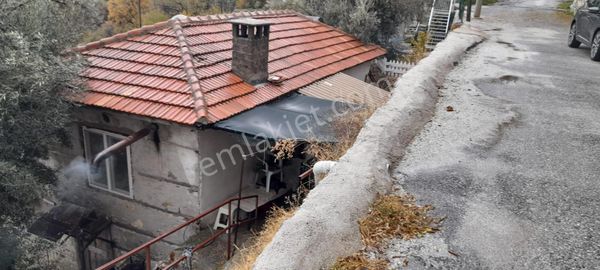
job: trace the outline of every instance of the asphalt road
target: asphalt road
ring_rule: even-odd
[[[395,170],[397,193],[411,193],[423,204],[432,204],[435,208],[433,215],[446,217],[440,232],[415,240],[394,240],[385,254],[392,262],[392,268],[413,269],[600,269],[600,63],[590,61],[588,48],[573,49],[566,47],[569,19],[552,11],[557,1],[540,0],[536,1],[506,1],[484,9],[482,19],[472,23],[490,35],[488,40],[471,50],[451,74],[440,90],[441,96],[433,119],[411,145],[404,159]]]

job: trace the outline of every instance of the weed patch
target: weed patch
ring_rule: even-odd
[[[412,50],[409,54],[402,56],[402,60],[412,63],[416,63],[427,56],[428,52],[426,46],[429,39],[428,33],[424,32],[420,32],[417,37],[417,38],[412,40],[411,43]]]

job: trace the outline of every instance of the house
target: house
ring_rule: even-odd
[[[91,214],[76,207],[67,207],[73,211],[93,216],[106,216],[112,223],[88,243],[78,243],[77,252],[71,252],[82,269],[92,269],[117,255],[151,239],[164,230],[173,227],[237,194],[241,182],[247,188],[255,188],[259,173],[265,173],[262,159],[268,150],[263,147],[263,153],[246,157],[252,149],[260,149],[262,139],[276,139],[278,135],[259,132],[267,121],[254,118],[268,115],[286,118],[288,111],[312,124],[317,116],[309,114],[309,105],[324,108],[330,104],[313,97],[297,94],[297,90],[334,75],[342,73],[361,81],[365,78],[373,60],[385,54],[384,49],[374,45],[367,45],[337,29],[292,11],[260,11],[196,17],[177,16],[169,21],[147,26],[76,48],[90,63],[82,75],[89,89],[72,99],[79,105],[71,130],[72,147],[55,149],[53,153],[55,166],[62,169],[56,200],[95,211]],[[155,244],[152,256],[162,257],[185,241],[190,234],[183,231]],[[301,160],[291,160],[279,168],[280,184],[292,188],[300,172]],[[265,192],[274,197],[283,191],[266,184]],[[251,134],[246,133],[240,124],[250,124]],[[212,227],[210,219],[204,225]]]

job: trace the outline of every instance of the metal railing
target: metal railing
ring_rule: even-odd
[[[258,214],[258,196],[254,195],[238,198],[231,198],[216,206],[191,219],[186,222],[160,234],[159,236],[124,254],[95,269],[98,270],[110,270],[127,259],[143,251],[145,252],[145,270],[151,270],[151,246],[156,243],[199,220],[216,211],[221,207],[227,205],[229,210],[228,225],[226,228],[218,231],[205,240],[190,249],[187,249],[182,256],[170,262],[163,270],[167,270],[179,265],[180,263],[189,258],[197,251],[205,247],[223,234],[231,229],[254,220],[255,220]],[[232,203],[245,200],[255,198],[255,208],[253,217],[242,220],[236,218],[236,222],[231,222],[232,218]],[[227,258],[229,259],[231,255],[231,234],[228,232],[227,249]]]
[[[436,0],[433,0],[433,1],[432,5],[429,19],[428,23],[428,27],[427,31],[429,35],[431,27],[431,26],[434,14],[436,2]]]

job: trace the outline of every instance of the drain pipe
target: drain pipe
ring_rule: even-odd
[[[315,185],[325,178],[326,175],[333,169],[337,162],[338,161],[319,161],[314,164],[313,169],[313,173],[315,176]]]
[[[156,131],[158,127],[156,124],[151,124],[140,130],[130,135],[124,139],[112,145],[96,155],[92,162],[93,167],[98,167],[99,163],[106,159],[114,154],[114,152],[118,151],[130,145],[139,140]]]

